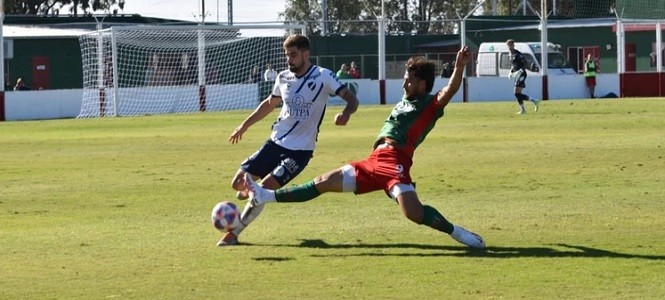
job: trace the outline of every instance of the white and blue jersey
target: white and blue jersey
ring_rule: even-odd
[[[283,105],[277,119],[273,125],[270,139],[278,145],[291,150],[314,150],[321,122],[325,113],[326,105],[330,95],[337,94],[345,85],[338,81],[331,70],[312,64],[304,76],[298,77],[288,69],[279,73],[271,95],[282,98]]]

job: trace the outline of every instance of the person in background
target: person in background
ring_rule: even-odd
[[[249,77],[249,83],[257,83],[261,81],[262,77],[262,75],[260,71],[260,67],[258,66],[254,66],[252,69],[252,70]]]
[[[366,159],[349,163],[327,172],[304,184],[277,189],[267,189],[258,185],[248,176],[245,180],[246,188],[250,191],[251,203],[255,205],[263,205],[267,203],[288,203],[309,201],[327,192],[351,192],[361,194],[382,190],[396,201],[405,217],[416,224],[424,225],[448,235],[453,239],[471,248],[481,249],[485,247],[485,242],[479,235],[450,222],[435,208],[429,205],[423,205],[420,200],[410,174],[414,153],[416,149],[435,126],[437,121],[444,116],[444,109],[460,87],[463,71],[471,56],[468,46],[457,52],[454,71],[447,85],[435,94],[431,94],[436,76],[436,65],[422,57],[413,57],[407,61],[403,84],[404,95],[384,122],[379,134],[375,140],[372,153]],[[450,155],[446,150],[437,149],[438,155]]]
[[[266,65],[266,69],[264,73],[264,81],[273,82],[274,82],[278,74],[276,70],[273,69],[272,63],[268,62]]]
[[[359,79],[361,78],[361,74],[359,69],[355,61],[351,61],[351,66],[348,72],[348,74],[352,77],[350,78]]]
[[[31,88],[27,87],[24,82],[22,78],[18,78],[15,86],[14,87],[14,91],[20,91],[31,90]]]
[[[357,109],[359,102],[356,96],[342,83],[334,77],[333,71],[310,63],[310,42],[306,36],[297,34],[287,37],[283,44],[288,69],[281,71],[276,78],[272,92],[232,133],[228,140],[233,144],[238,143],[249,128],[267,116],[281,103],[282,107],[279,115],[271,127],[272,133],[263,146],[242,162],[231,183],[233,189],[237,191],[236,198],[247,199],[249,194],[245,186],[246,176],[253,179],[261,178],[261,184],[267,188],[277,189],[285,185],[303,171],[312,157],[317,144],[317,139],[328,101],[331,95],[336,95],[346,102],[343,111],[335,115],[334,120],[336,126],[345,126],[352,115]],[[249,224],[255,220],[263,210],[263,206],[256,206],[248,202],[242,212],[240,226],[225,234],[217,245],[222,246],[230,246],[238,244],[238,237]]]
[[[526,110],[523,103],[525,100],[533,102],[535,107],[534,111],[539,111],[540,100],[531,98],[527,95],[522,93],[522,89],[526,87],[525,81],[527,76],[526,66],[527,62],[525,57],[519,50],[515,49],[514,40],[509,38],[506,42],[510,52],[511,70],[509,74],[509,78],[514,81],[514,94],[517,99],[519,107],[517,114],[526,114]]]
[[[154,55],[151,55],[147,58],[145,71],[144,82],[145,85],[154,85],[154,78],[158,64],[158,58],[157,54],[152,54]]]
[[[450,78],[454,69],[454,65],[453,67],[454,61],[452,65],[450,62],[447,62],[442,65],[442,69],[441,76],[443,78]]]
[[[10,82],[11,82],[8,74],[5,74],[4,77],[4,91],[9,91],[13,90],[13,87]]]
[[[210,65],[206,65],[206,83],[209,84],[220,84],[220,80],[218,71],[216,66],[212,64],[208,64]]]
[[[596,75],[598,69],[598,65],[594,57],[589,53],[585,62],[584,67],[584,73],[586,84],[589,89],[591,98],[595,98]]]
[[[340,68],[341,69],[337,71],[336,75],[337,79],[350,79],[352,78],[349,73],[349,68],[347,64],[343,63]]]

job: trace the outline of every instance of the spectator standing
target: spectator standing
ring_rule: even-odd
[[[592,54],[588,54],[584,67],[584,74],[587,86],[589,89],[591,98],[595,98],[596,75],[597,69],[598,69],[598,65],[596,61],[592,56]]]
[[[13,90],[13,86],[11,85],[9,75],[7,74],[5,74],[4,79],[5,80],[4,83],[5,86],[4,91],[9,91]]]
[[[154,55],[149,56],[146,63],[145,75],[144,80],[144,84],[148,86],[154,84],[154,78],[158,64],[158,58],[157,54],[152,54]]]
[[[361,77],[361,74],[359,69],[355,61],[351,61],[351,66],[348,72],[351,78],[358,79],[362,78]]]
[[[14,91],[20,91],[31,90],[31,88],[27,87],[24,82],[22,78],[18,78],[15,86],[14,87]]]
[[[257,83],[261,81],[262,77],[259,66],[254,66],[250,75],[249,80],[250,83]]]
[[[336,74],[337,79],[350,79],[352,78],[349,73],[349,69],[348,65],[344,63],[344,64],[341,65],[340,69]]]
[[[206,69],[206,84],[219,84],[220,82],[219,76],[216,65],[208,65]]]
[[[274,82],[278,74],[276,70],[275,70],[270,62],[266,64],[266,70],[264,73],[264,81],[273,82]]]
[[[452,64],[448,62],[447,62],[442,65],[442,70],[441,77],[444,78],[450,78],[452,75],[454,68],[453,66],[454,62]]]

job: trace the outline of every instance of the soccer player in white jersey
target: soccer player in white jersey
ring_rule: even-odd
[[[307,166],[315,148],[320,125],[324,116],[327,102],[331,94],[336,94],[346,101],[346,105],[342,112],[335,115],[334,120],[335,124],[341,126],[346,125],[351,115],[358,109],[358,98],[337,79],[331,70],[311,64],[309,60],[309,39],[305,36],[296,34],[288,36],[283,45],[288,66],[288,70],[281,71],[277,76],[271,95],[261,102],[257,108],[233,131],[229,139],[232,144],[238,143],[248,128],[271,113],[281,102],[283,105],[277,119],[272,126],[272,133],[264,145],[243,162],[232,180],[232,186],[237,192],[238,199],[248,199],[248,192],[245,187],[245,173],[249,174],[253,178],[261,178],[261,186],[270,189],[278,189],[292,180]],[[218,243],[218,246],[236,245],[240,234],[263,210],[263,205],[253,207],[249,201],[241,214],[241,225],[230,232],[226,233]]]

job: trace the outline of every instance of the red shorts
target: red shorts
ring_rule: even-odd
[[[412,158],[408,155],[394,147],[386,144],[381,144],[375,149],[368,158],[361,161],[356,161],[349,163],[356,169],[356,194],[361,194],[379,190],[383,190],[387,193],[396,183],[411,184],[410,169],[412,165]]]
[[[586,78],[586,82],[587,86],[595,86],[596,84],[596,77],[594,76],[590,76],[592,77],[584,77]]]

